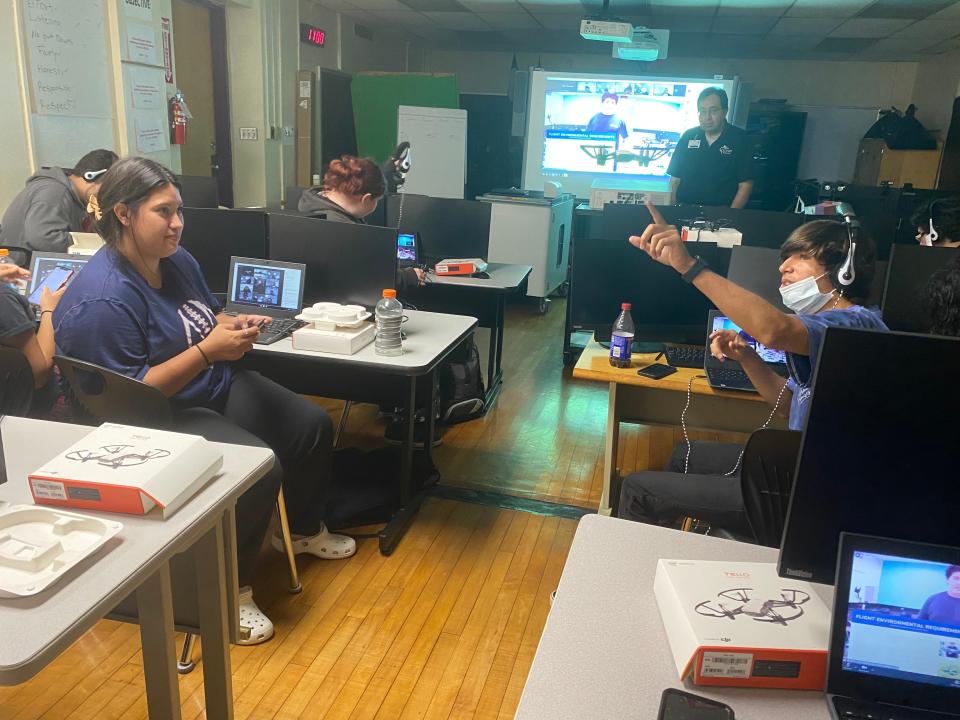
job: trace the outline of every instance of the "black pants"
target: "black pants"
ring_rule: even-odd
[[[275,467],[239,498],[236,509],[239,581],[241,586],[249,585],[256,559],[271,517],[282,481],[291,532],[310,536],[319,532],[327,512],[330,487],[333,430],[331,420],[324,409],[255,372],[238,369],[225,400],[218,409],[194,408],[178,413],[176,431],[201,435],[210,441],[271,448],[278,458]]]
[[[687,446],[684,442],[675,446],[665,471],[645,471],[631,474],[624,479],[617,516],[626,519],[660,525],[674,525],[682,516],[691,516],[714,527],[742,533],[749,533],[749,526],[744,509],[739,472],[729,476],[725,474],[734,468],[743,449],[738,443],[692,442],[688,474],[684,474]]]

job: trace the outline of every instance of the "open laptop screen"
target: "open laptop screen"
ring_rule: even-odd
[[[61,253],[49,253],[39,252],[32,255],[30,271],[31,275],[27,292],[28,297],[39,286],[54,269],[59,268],[73,271],[73,275],[68,282],[69,283],[89,261],[90,257],[81,255]]]
[[[710,333],[722,330],[732,330],[738,333],[757,353],[765,362],[775,364],[786,364],[786,352],[770,348],[763,345],[750,336],[726,316],[717,314],[712,316],[712,325]]]
[[[233,257],[231,261],[228,294],[228,310],[256,309],[270,315],[281,316],[291,316],[299,312],[302,300],[305,270],[304,264]]]

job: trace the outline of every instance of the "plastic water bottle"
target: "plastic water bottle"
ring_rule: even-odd
[[[375,316],[377,331],[375,343],[375,350],[376,354],[388,356],[398,356],[402,354],[401,325],[403,321],[403,306],[396,298],[396,289],[384,289],[382,298],[375,306]]]
[[[635,328],[630,311],[631,303],[622,303],[620,313],[613,325],[610,346],[610,364],[615,367],[624,368],[631,366],[631,352],[632,344],[635,333]]]

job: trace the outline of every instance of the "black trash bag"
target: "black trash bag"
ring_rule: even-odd
[[[902,150],[931,150],[937,147],[936,141],[916,118],[916,106],[912,103],[903,114],[896,108],[880,111],[880,117],[867,132],[864,137],[881,139],[885,140],[889,149]]]

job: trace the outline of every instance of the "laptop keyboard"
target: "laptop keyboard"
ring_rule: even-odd
[[[739,368],[719,368],[711,367],[707,371],[711,383],[715,385],[730,386],[736,386],[742,389],[753,389],[752,384],[745,372]]]
[[[840,720],[956,720],[957,716],[931,712],[925,712],[904,708],[860,702],[847,698],[832,695],[831,699],[836,716]]]
[[[700,369],[704,368],[705,356],[705,348],[701,345],[678,345],[668,344],[664,346],[664,351],[668,364],[674,367],[678,367]]]
[[[270,323],[262,328],[259,336],[254,344],[261,345],[266,345],[274,343],[290,334],[295,330],[304,326],[305,322],[295,319],[275,319]]]

